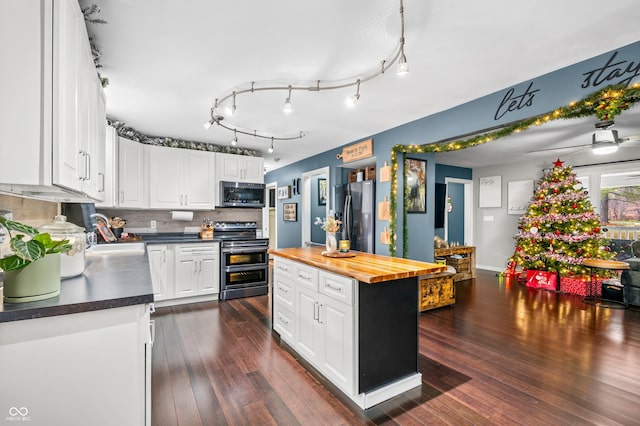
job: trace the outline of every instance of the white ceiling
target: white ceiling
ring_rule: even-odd
[[[253,81],[291,84],[354,79],[379,67],[396,49],[400,34],[399,0],[327,0],[320,2],[288,0],[189,0],[80,0],[81,5],[97,4],[107,25],[90,24],[91,32],[102,53],[100,73],[111,81],[106,90],[108,115],[145,134],[228,145],[234,134],[214,125],[209,131],[203,127],[214,101]],[[308,135],[299,141],[276,142],[274,154],[266,153],[271,140],[239,135],[239,146],[261,151],[268,171],[460,104],[563,67],[640,40],[640,1],[620,0],[604,3],[594,0],[540,0],[532,3],[507,0],[465,1],[461,0],[405,0],[405,38],[410,74],[401,77],[390,71],[361,85],[359,105],[347,110],[343,100],[356,89],[292,93],[293,114],[286,115],[281,111],[287,92],[248,93],[237,98],[237,113],[223,121],[226,125],[273,136],[291,136],[303,131]],[[535,130],[537,136],[517,135],[520,143],[500,147],[499,141],[457,153],[438,154],[438,162],[468,167],[498,164],[507,156],[521,156],[539,143],[547,147],[588,143],[595,119],[548,124]],[[640,133],[638,111],[616,117],[616,127],[622,137]]]

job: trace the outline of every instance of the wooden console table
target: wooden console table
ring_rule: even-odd
[[[454,276],[454,282],[476,278],[476,248],[472,246],[457,246],[459,247],[441,248],[436,248],[434,251],[434,257],[442,257],[447,260],[447,264],[455,267],[457,272]],[[450,257],[456,254],[463,256],[463,260],[461,261]],[[468,263],[465,259],[468,259]]]

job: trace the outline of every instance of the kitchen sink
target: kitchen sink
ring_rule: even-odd
[[[87,254],[98,254],[102,255],[115,254],[143,254],[145,251],[145,244],[142,242],[128,242],[126,243],[114,243],[100,244],[94,245],[87,249]]]

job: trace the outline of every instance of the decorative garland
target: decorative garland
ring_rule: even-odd
[[[496,131],[474,136],[468,139],[420,145],[402,145],[398,144],[393,147],[391,153],[390,221],[389,220],[390,236],[389,252],[391,256],[396,256],[397,190],[397,175],[398,165],[397,158],[398,154],[433,153],[455,151],[480,145],[528,129],[532,126],[539,126],[547,122],[560,119],[568,119],[595,116],[602,120],[611,120],[623,111],[640,102],[640,83],[636,83],[629,87],[622,85],[614,85],[606,87],[580,100],[542,115],[520,121]],[[403,212],[403,258],[408,257],[408,236],[406,190],[403,186],[404,195]],[[406,183],[406,170],[404,180]]]
[[[185,140],[166,137],[149,136],[141,133],[130,127],[126,126],[124,122],[117,121],[107,118],[107,123],[114,127],[119,136],[145,144],[151,145],[185,149],[233,154],[249,156],[258,156],[256,151],[239,147],[221,146],[210,143],[189,141]]]

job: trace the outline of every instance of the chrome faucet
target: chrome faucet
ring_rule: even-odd
[[[108,226],[109,226],[110,221],[109,221],[108,217],[103,214],[99,213],[94,213],[89,216],[92,218],[98,217],[103,219],[105,221],[105,225]],[[93,224],[94,227],[97,227],[97,224]]]

